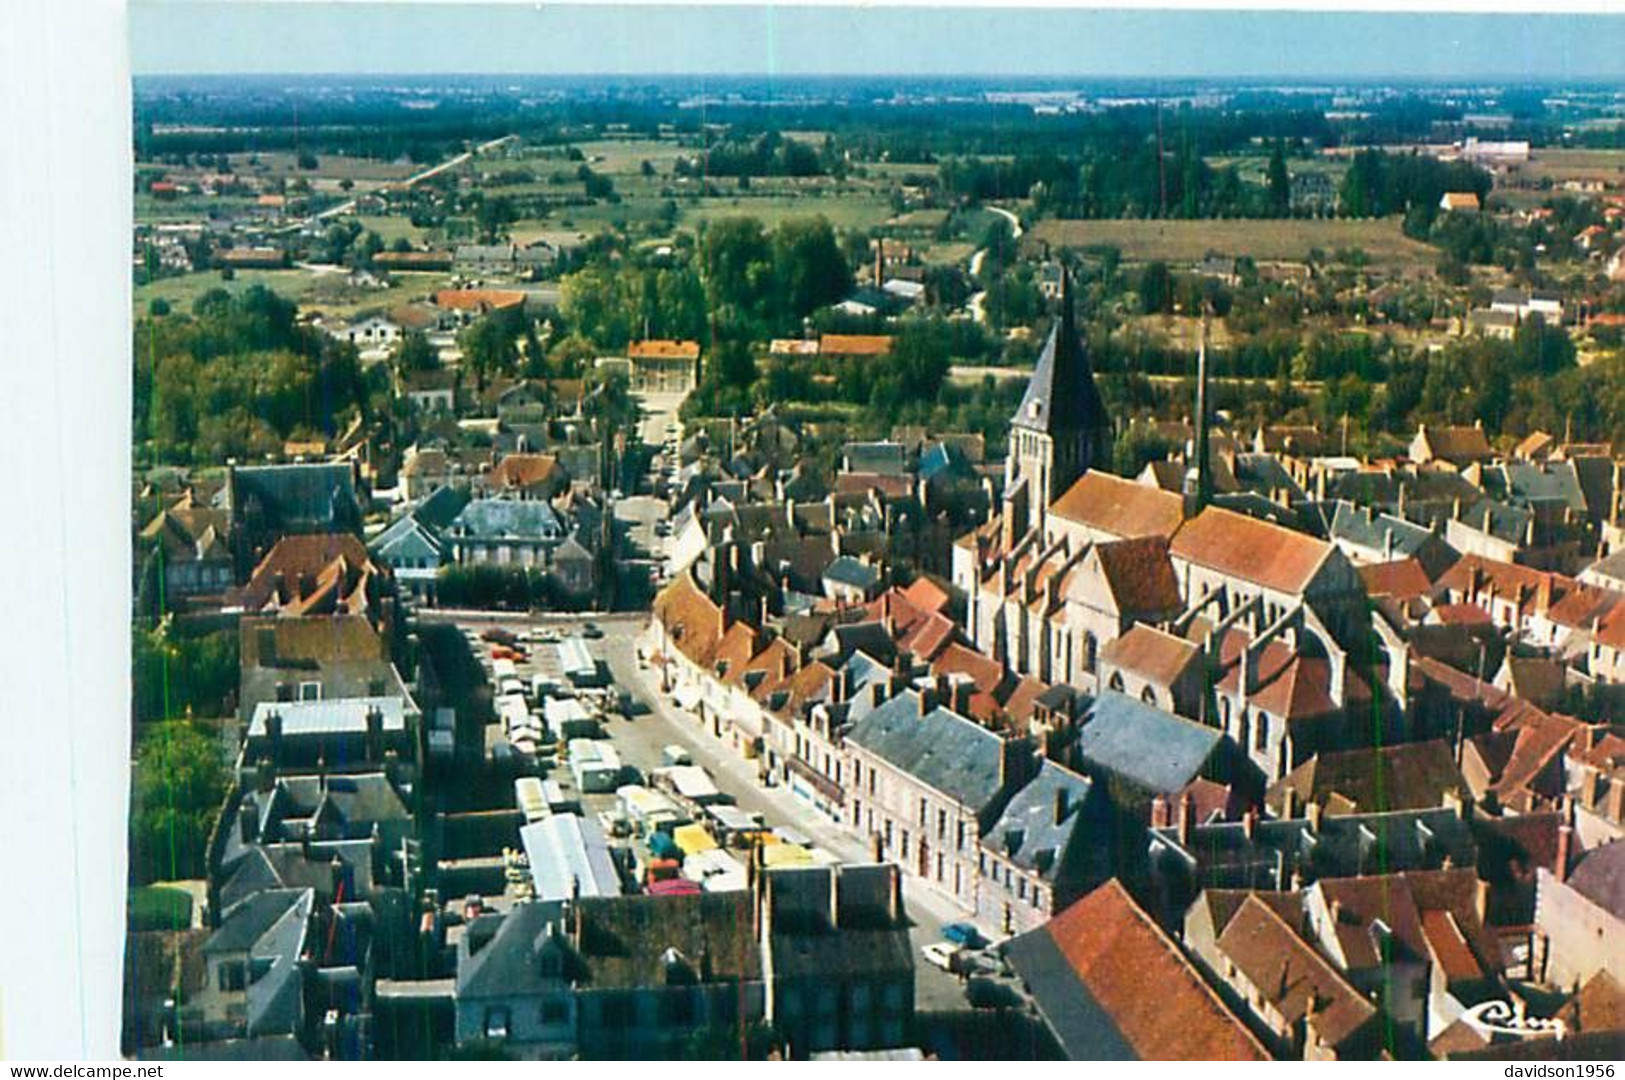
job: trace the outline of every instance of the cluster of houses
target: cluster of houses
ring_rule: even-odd
[[[1612,451],[1532,435],[1513,453],[1497,453],[1478,428],[1422,428],[1406,458],[1372,464],[1336,455],[1316,429],[1264,428],[1249,445],[1211,429],[1201,408],[1177,456],[1130,480],[1101,471],[1111,428],[1066,303],[1013,420],[1000,494],[937,561],[864,560],[862,507],[802,497],[793,465],[754,461],[685,493],[670,582],[657,598],[641,654],[668,696],[702,730],[755,763],[762,783],[783,786],[995,936],[1012,935],[1004,950],[1059,1050],[1073,1056],[1292,1058],[1607,1056],[1617,1050],[1625,992],[1622,951],[1607,945],[1625,923],[1625,740],[1618,725],[1625,607],[1620,469]],[[872,486],[869,520],[881,526],[886,499]],[[842,465],[868,464],[883,452],[860,446]]]

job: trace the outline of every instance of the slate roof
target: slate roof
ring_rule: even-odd
[[[1066,1057],[1073,1060],[1269,1060],[1269,1053],[1213,992],[1181,952],[1115,879],[1077,901],[1044,925],[1010,940],[1006,954]]]
[[[901,475],[907,471],[908,459],[907,448],[898,442],[881,441],[877,442],[848,442],[843,448],[845,463],[843,471],[851,473],[867,473],[887,475]]]
[[[903,690],[856,722],[845,739],[877,756],[900,771],[968,807],[978,810],[992,802],[1000,792],[1003,742],[999,736],[939,705],[921,717],[918,691]]]
[[[538,993],[556,984],[556,979],[544,978],[537,957],[537,948],[563,919],[563,904],[555,902],[537,901],[517,904],[504,915],[487,914],[479,916],[467,929],[458,946],[456,993],[459,998],[486,996],[517,997]],[[498,923],[488,941],[483,936],[492,921]]]
[[[840,584],[866,590],[874,586],[879,581],[879,572],[874,566],[851,556],[839,556],[829,563],[823,570],[824,579]]]
[[[991,828],[985,833],[983,843],[1020,867],[1035,872],[1045,880],[1054,881],[1062,868],[1063,860],[1075,834],[1087,826],[1084,812],[1093,788],[1092,781],[1046,759],[1041,764],[1038,774],[1015,794]],[[1058,804],[1064,807],[1060,821],[1056,821]]]
[[[761,978],[762,962],[759,945],[753,933],[752,896],[748,890],[663,896],[653,895],[583,898],[577,906],[582,926],[577,950],[582,966],[579,985],[595,989],[663,988],[668,983],[667,957],[672,949],[697,982],[755,981]]]
[[[1229,887],[1284,888],[1294,871],[1301,872],[1305,880],[1407,870],[1437,868],[1448,855],[1455,867],[1476,865],[1477,847],[1468,823],[1453,807],[1322,817],[1318,830],[1305,818],[1261,820],[1253,824],[1253,837],[1248,838],[1246,822],[1206,823],[1194,827],[1189,845],[1180,845],[1176,828],[1152,828],[1154,844],[1182,852],[1199,868],[1199,880]]]
[[[1625,841],[1616,840],[1611,843],[1594,848],[1581,859],[1569,876],[1568,885],[1577,892],[1616,917],[1625,920]]]
[[[477,499],[469,502],[451,523],[448,531],[456,536],[477,539],[539,539],[560,537],[564,529],[558,515],[548,503],[539,500]]]
[[[315,897],[310,889],[279,889],[259,893],[232,911],[202,947],[205,954],[247,952],[250,963],[247,988],[247,1035],[255,1036],[293,1033],[302,1012],[302,982],[298,961],[306,940]]]
[[[360,520],[359,504],[352,465],[346,462],[235,467],[231,471],[222,496],[235,522],[252,501],[258,504],[270,525],[297,531],[346,525]]]
[[[1110,429],[1108,417],[1095,383],[1088,351],[1075,326],[1069,284],[1063,279],[1061,312],[1039,357],[1025,393],[1011,421],[1013,426],[1057,435]]]
[[[1077,752],[1087,766],[1104,770],[1153,793],[1174,794],[1198,776],[1221,745],[1225,736],[1221,730],[1197,724],[1110,689],[1099,695],[1078,735]]]

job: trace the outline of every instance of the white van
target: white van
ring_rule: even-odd
[[[677,744],[669,744],[662,749],[662,764],[666,767],[674,767],[692,765],[692,758],[687,749]]]

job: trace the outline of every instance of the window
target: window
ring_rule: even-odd
[[[1123,692],[1125,688],[1125,684],[1120,672],[1114,672],[1109,681],[1109,688],[1114,691]]]
[[[1143,703],[1154,706],[1156,705],[1156,699],[1155,694],[1151,686],[1147,685],[1142,691],[1140,696]]]
[[[1027,897],[1027,882],[1024,876],[1017,879],[1017,891],[1018,899],[1025,901]]]
[[[321,701],[321,683],[316,681],[303,681],[299,684],[298,701]]]
[[[926,826],[928,818],[928,800],[922,797],[919,801],[919,808],[918,823],[922,828]]]
[[[1262,750],[1268,745],[1269,733],[1269,720],[1268,715],[1260,711],[1255,714],[1256,724],[1255,740],[1254,745],[1255,749]]]
[[[937,835],[939,839],[945,838],[947,830],[947,815],[945,810],[939,809],[938,814]]]
[[[217,971],[218,988],[222,991],[230,992],[243,990],[245,986],[245,973],[244,964],[240,961],[228,961],[221,963]]]
[[[493,1007],[486,1010],[484,1025],[486,1037],[492,1039],[505,1039],[510,1033],[510,1010],[504,1007]]]
[[[957,850],[963,852],[965,848],[965,824],[962,820],[957,822]]]
[[[910,838],[907,830],[902,830],[901,835],[901,855],[904,859],[908,859],[910,848]]]

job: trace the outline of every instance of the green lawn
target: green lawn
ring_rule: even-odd
[[[186,929],[191,925],[192,907],[192,896],[184,890],[165,886],[144,886],[131,889],[128,899],[129,921],[130,928],[135,931],[176,930]]]

